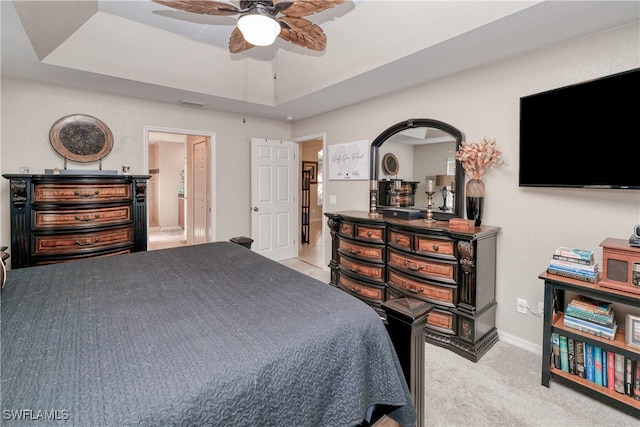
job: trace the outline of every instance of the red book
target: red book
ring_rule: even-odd
[[[615,391],[615,354],[610,351],[607,354],[607,371],[608,369],[607,377],[608,379],[607,386],[609,390]]]

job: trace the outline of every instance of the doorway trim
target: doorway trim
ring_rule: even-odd
[[[322,206],[322,216],[326,210],[326,206],[328,197],[327,194],[327,168],[328,162],[326,159],[327,152],[326,136],[326,132],[319,133],[293,138],[292,140],[299,145],[307,141],[313,140],[322,139],[322,147],[325,158],[322,165],[323,187],[324,194]],[[327,221],[322,220],[321,236],[322,258],[322,265],[319,267],[326,271],[330,270],[327,265],[325,243],[325,237],[328,233],[328,228]],[[300,200],[298,200],[298,211],[300,211]],[[296,257],[300,248],[296,247]],[[300,154],[301,149],[297,150]],[[301,239],[297,239],[298,242]],[[300,224],[298,228],[299,231]]]
[[[145,125],[143,128],[143,170],[148,172],[149,166],[149,132],[170,133],[191,136],[201,136],[208,137],[210,143],[209,160],[208,164],[210,180],[209,185],[209,204],[210,208],[208,220],[209,225],[208,236],[208,242],[216,241],[216,231],[215,212],[217,211],[216,200],[216,175],[215,171],[216,159],[216,145],[215,132],[198,130],[153,126]],[[149,223],[148,225],[149,216],[147,213],[147,222],[146,226],[148,231]],[[187,144],[185,144],[185,154],[187,149]]]

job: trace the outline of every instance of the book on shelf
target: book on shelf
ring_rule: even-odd
[[[559,260],[552,258],[550,261],[549,265],[561,269],[568,269],[569,271],[573,271],[590,273],[594,274],[598,272],[599,268],[597,263],[590,265],[586,265],[578,264],[566,261]]]
[[[602,349],[602,356],[601,360],[602,370],[602,386],[607,388],[608,384],[608,361],[607,359],[608,351],[604,349]]]
[[[625,377],[624,371],[625,357],[623,354],[615,353],[615,361],[614,382],[615,380],[614,388],[615,392],[624,394],[624,375]]]
[[[595,382],[595,375],[594,352],[594,348],[593,344],[587,343],[584,344],[585,352],[584,350],[585,356],[585,368],[586,378],[588,381]]]
[[[615,391],[615,355],[612,351],[608,351],[607,356],[607,363],[608,379],[607,388],[612,391]]]
[[[624,386],[625,394],[629,396],[633,397],[634,392],[635,372],[635,364],[636,366],[635,360],[625,356],[624,363]]]
[[[613,309],[613,303],[599,300],[583,295],[579,294],[572,298],[571,302],[569,304],[575,307],[594,313],[604,315],[609,315]]]
[[[562,256],[573,259],[577,259],[584,260],[592,263],[595,259],[594,253],[592,250],[588,250],[569,247],[560,246],[554,251],[554,255]]]
[[[635,371],[634,390],[634,397],[636,400],[640,400],[640,362],[636,361]]]
[[[568,373],[569,372],[568,349],[568,342],[566,336],[559,336],[559,340],[560,360],[561,364],[560,366],[561,370]]]
[[[602,367],[603,369],[602,360],[602,351],[601,347],[593,346],[594,371],[594,382],[598,385],[603,386],[603,374]]]
[[[612,328],[615,321],[615,314],[613,309],[609,315],[603,315],[584,310],[576,307],[569,303],[565,311],[565,315],[578,319],[590,322],[598,325],[607,327]]]
[[[597,325],[591,324],[588,322],[573,318],[565,315],[563,321],[564,326],[568,327],[606,339],[613,340],[615,336],[617,329],[617,323],[614,323],[614,328],[608,328]]]
[[[563,277],[572,279],[579,280],[591,283],[597,283],[601,277],[601,273],[599,273],[594,277],[580,273],[577,273],[559,269],[554,268],[550,266],[547,269],[547,273]]]
[[[575,341],[572,337],[567,339],[568,351],[569,373],[575,375],[576,375],[575,346]]]
[[[575,341],[576,353],[576,375],[582,378],[586,378],[585,366],[584,351],[584,343],[581,341]]]
[[[552,362],[554,367],[558,369],[561,369],[560,353],[560,349],[559,344],[560,344],[559,335],[558,333],[552,333],[551,339],[552,343]]]
[[[555,253],[551,256],[555,260],[568,262],[581,265],[590,266],[596,264],[594,257],[589,260],[584,259],[580,258],[569,257],[562,255],[560,255]]]

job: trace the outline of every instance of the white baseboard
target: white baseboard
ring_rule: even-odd
[[[508,344],[512,345],[537,354],[541,356],[542,354],[542,346],[538,344],[528,341],[516,336],[502,331],[498,331],[499,339],[504,342]]]

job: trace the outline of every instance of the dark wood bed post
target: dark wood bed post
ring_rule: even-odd
[[[422,426],[424,421],[425,401],[426,396],[424,387],[425,373],[425,339],[426,317],[433,308],[432,304],[413,298],[399,298],[383,302],[382,307],[386,315],[387,329],[396,351],[416,409],[417,426]]]

